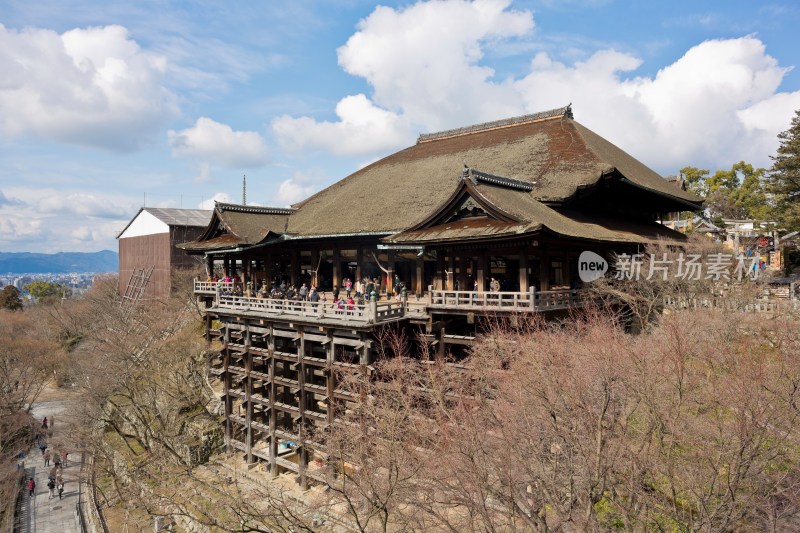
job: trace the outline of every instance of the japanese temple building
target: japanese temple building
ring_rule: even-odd
[[[337,370],[364,368],[376,357],[375,329],[387,324],[418,330],[441,359],[472,341],[484,318],[503,313],[557,313],[581,303],[577,258],[586,249],[609,259],[615,253],[634,253],[650,242],[684,242],[685,236],[658,223],[668,212],[701,210],[701,199],[677,187],[617,147],[575,121],[570,107],[420,136],[416,144],[373,163],[288,209],[217,203],[207,229],[199,239],[179,246],[189,253],[205,256],[209,279],[195,282],[195,293],[206,302],[208,333],[219,335],[223,347],[213,367],[224,383],[227,445],[242,450],[250,464],[262,460],[273,474],[295,471],[304,486],[315,476],[312,458],[325,458],[324,445],[317,438],[347,404],[348,394],[337,389]],[[260,289],[282,284],[299,287],[304,283],[325,292],[365,277],[380,280],[374,287],[377,298],[342,307],[330,302],[316,302],[263,298]],[[398,280],[405,290],[396,296]]]

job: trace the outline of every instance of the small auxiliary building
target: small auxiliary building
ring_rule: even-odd
[[[180,244],[195,240],[200,237],[208,224],[212,214],[210,210],[142,207],[117,237],[119,245],[119,295],[123,296],[137,272],[150,272],[149,280],[141,297],[147,299],[168,297],[173,286],[172,281],[172,273],[174,268],[192,268],[198,264],[198,259],[175,247]]]
[[[376,331],[387,323],[421,332],[438,358],[454,355],[471,342],[487,318],[506,313],[556,313],[582,304],[577,259],[586,249],[608,258],[614,253],[635,252],[651,241],[683,242],[685,236],[658,223],[668,212],[701,210],[701,199],[676,187],[620,149],[576,122],[569,107],[422,136],[417,143],[362,169],[288,209],[217,204],[207,229],[197,241],[179,246],[189,253],[203,255],[209,272],[217,272],[220,280],[196,280],[195,293],[206,302],[208,333],[218,335],[223,345],[212,370],[223,380],[227,445],[244,451],[248,462],[263,460],[274,475],[287,470],[298,473],[302,486],[315,476],[312,458],[326,453],[316,439],[351,399],[336,385],[341,370],[362,370],[374,360],[377,344]],[[321,291],[344,290],[346,280],[370,279],[378,299],[345,305],[262,297],[274,286],[315,286]]]

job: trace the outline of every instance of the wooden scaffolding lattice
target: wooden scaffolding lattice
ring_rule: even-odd
[[[148,268],[144,267],[135,268],[132,273],[121,301],[121,306],[126,307],[133,307],[143,296],[155,267]]]

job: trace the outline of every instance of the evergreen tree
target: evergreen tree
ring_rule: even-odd
[[[706,200],[705,205],[713,219],[752,219],[765,222],[770,216],[769,202],[764,190],[766,170],[762,168],[756,168],[744,161],[740,161],[732,166],[730,170],[719,170],[712,176],[705,178],[703,184]]]
[[[685,185],[687,191],[702,197],[706,197],[705,182],[709,175],[709,169],[701,169],[694,167],[688,166],[681,169],[679,175]]]
[[[789,129],[778,134],[780,145],[775,156],[771,156],[773,163],[769,176],[769,190],[775,197],[777,207],[776,216],[785,230],[800,230],[800,110],[797,110]]]
[[[39,301],[43,303],[53,303],[62,299],[71,296],[72,290],[67,286],[62,284],[40,280],[37,280],[23,286],[22,288],[29,293]]]
[[[18,310],[23,308],[23,302],[19,291],[16,287],[9,285],[0,290],[0,308],[12,310]]]

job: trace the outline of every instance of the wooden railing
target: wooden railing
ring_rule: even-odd
[[[221,291],[232,291],[234,287],[234,282],[214,281],[204,281],[194,280],[194,294],[204,294],[215,295],[217,288]]]
[[[405,314],[407,306],[404,301],[398,301],[394,302],[385,303],[375,302],[377,304],[375,308],[375,322],[381,322],[403,317]]]
[[[581,306],[583,291],[567,289],[565,290],[517,292],[454,291],[440,290],[429,290],[429,307],[447,309],[467,309],[494,310],[506,312],[529,312],[533,311],[537,312]]]
[[[537,311],[541,311],[563,309],[582,306],[585,295],[584,291],[573,289],[566,290],[544,291],[538,291],[534,293],[535,299],[534,306]]]
[[[405,313],[405,302],[373,302],[365,304],[344,304],[290,300],[220,295],[215,300],[214,308],[227,309],[244,312],[250,312],[279,317],[294,317],[321,320],[328,320],[349,322],[378,323],[397,319],[403,317]]]
[[[570,290],[511,292],[459,291],[430,290],[426,299],[410,302],[402,300],[371,302],[364,304],[349,304],[340,305],[334,302],[317,302],[229,295],[232,283],[195,281],[195,294],[214,294],[213,308],[260,314],[279,317],[356,322],[367,324],[396,320],[405,317],[426,317],[428,309],[471,309],[485,311],[518,312],[539,312],[581,306],[583,291]]]

